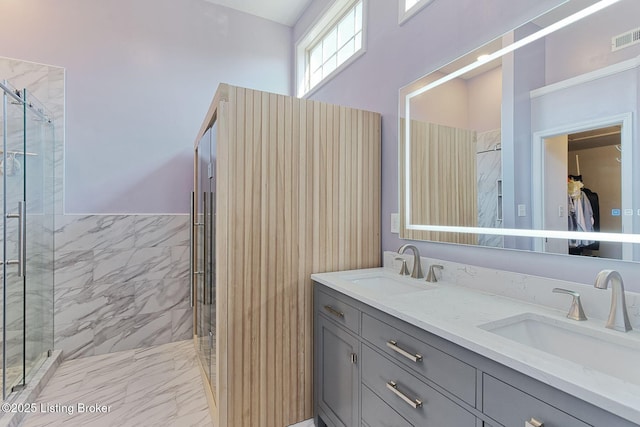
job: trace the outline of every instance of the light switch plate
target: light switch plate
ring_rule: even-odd
[[[517,212],[518,217],[525,217],[527,214],[526,205],[524,204],[518,204],[517,209],[518,209]]]
[[[399,214],[397,213],[392,213],[391,216],[391,233],[399,233],[400,222],[399,219]]]

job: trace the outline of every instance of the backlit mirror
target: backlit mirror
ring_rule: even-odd
[[[399,99],[400,238],[446,242],[640,261],[640,183],[639,154],[634,152],[638,135],[638,111],[640,92],[640,2],[633,0],[608,0],[604,1],[571,1],[402,88]]]

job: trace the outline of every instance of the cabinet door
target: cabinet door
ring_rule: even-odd
[[[413,427],[412,424],[402,417],[385,402],[381,399],[368,387],[364,385],[362,387],[362,424],[371,427]]]
[[[359,370],[358,366],[359,348],[359,341],[347,332],[320,315],[316,317],[316,388],[318,405],[324,420],[329,427],[349,427],[359,425]]]
[[[544,424],[545,427],[585,427],[589,425],[556,408],[549,403],[544,402],[520,390],[489,375],[483,374],[483,412],[490,417],[506,427],[527,427],[532,424],[530,420],[534,419]]]

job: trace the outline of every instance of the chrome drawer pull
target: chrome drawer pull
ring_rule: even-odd
[[[415,354],[415,355],[410,353],[398,346],[396,341],[392,340],[391,340],[387,342],[387,346],[391,349],[414,362],[420,362],[423,360],[423,356],[419,354]]]
[[[525,427],[544,427],[544,423],[539,421],[532,417],[530,420],[525,422]]]
[[[421,408],[423,406],[423,402],[418,399],[412,399],[407,396],[403,393],[397,388],[397,384],[393,381],[389,381],[385,386],[404,401],[415,409]]]
[[[331,306],[329,305],[325,305],[324,308],[326,311],[340,318],[344,318],[344,313],[339,311],[335,309]]]

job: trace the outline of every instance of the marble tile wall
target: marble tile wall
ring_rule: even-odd
[[[55,325],[55,349],[62,349],[64,359],[70,359],[144,347],[192,338],[192,311],[190,305],[189,278],[189,215],[66,215],[58,218],[56,226]]]
[[[478,226],[483,227],[498,228],[502,227],[502,221],[498,219],[498,180],[502,179],[501,155],[501,151],[494,149],[500,146],[501,140],[501,130],[498,129],[477,134],[477,152],[476,161],[478,180],[477,178],[478,198]],[[479,245],[497,247],[503,247],[503,237],[495,235],[479,235]]]

